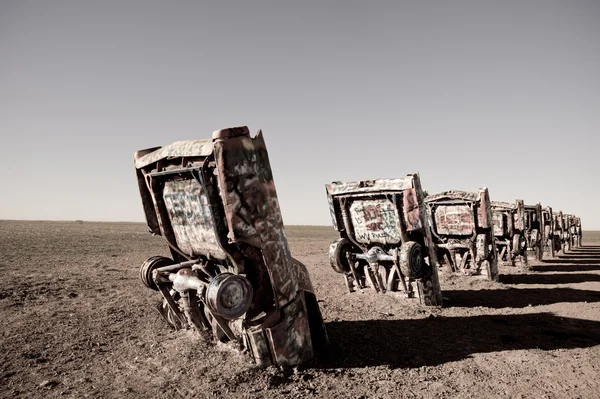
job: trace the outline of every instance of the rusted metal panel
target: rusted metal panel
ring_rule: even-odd
[[[422,225],[422,230],[425,237],[425,243],[429,257],[429,263],[431,267],[431,275],[427,278],[422,280],[417,286],[420,296],[424,298],[423,303],[431,305],[442,305],[443,301],[438,274],[439,261],[432,234],[430,227],[432,224],[425,202],[425,197],[421,183],[420,176],[416,173],[413,180],[414,192],[419,211],[420,218]]]
[[[384,179],[369,180],[346,182],[334,182],[325,186],[329,195],[337,195],[357,193],[365,193],[379,191],[399,191],[413,188],[413,181],[412,177],[405,177],[407,178]]]
[[[441,205],[436,207],[434,211],[435,229],[436,233],[447,235],[472,235],[474,230],[475,222],[473,213],[470,207],[466,205]]]
[[[505,210],[513,210],[516,208],[516,204],[502,201],[490,201],[492,208],[492,209]]]
[[[212,140],[191,140],[189,141],[180,141],[163,147],[159,147],[153,151],[142,156],[138,156],[134,157],[135,167],[140,169],[164,159],[190,157],[207,157],[213,152],[213,145]]]
[[[400,242],[400,224],[397,205],[386,199],[378,200],[354,200],[350,206],[350,215],[357,241],[366,244],[373,242],[384,244],[396,244]]]
[[[487,229],[492,228],[493,224],[492,218],[491,203],[489,196],[488,188],[482,188],[479,192],[479,205],[477,210],[478,220],[478,225],[480,228]]]
[[[269,160],[262,133],[261,131],[254,137],[242,136],[235,140],[217,140],[214,145],[219,183],[222,193],[222,199],[229,230],[228,238],[231,243],[244,242],[261,248],[270,276],[278,305],[283,306],[292,300],[298,291],[297,275],[287,272],[291,263],[291,258]]]
[[[191,257],[203,255],[220,259],[227,259],[227,255],[218,242],[209,201],[199,182],[192,179],[183,179],[165,182],[163,192],[164,203],[169,215],[170,222],[179,248]]]
[[[424,200],[427,202],[440,202],[444,200],[455,200],[460,199],[466,201],[471,201],[471,202],[480,200],[480,196],[478,193],[462,191],[458,190],[449,190],[439,193],[435,194],[431,194]]]
[[[283,319],[276,326],[266,329],[267,334],[271,347],[271,352],[276,364],[282,366],[293,366],[299,364],[305,363],[312,358],[313,350],[312,343],[310,340],[310,335],[306,334],[310,327],[306,310],[306,306],[301,295],[283,310]]]
[[[416,187],[409,188],[405,188],[403,191],[403,198],[404,220],[405,221],[407,230],[412,231],[416,230],[420,230],[423,228],[421,211],[423,207],[422,201],[423,200],[419,201],[418,194]]]

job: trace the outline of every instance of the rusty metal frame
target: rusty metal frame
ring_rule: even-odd
[[[542,210],[542,222],[544,233],[542,247],[547,253],[550,258],[555,258],[556,254],[555,235],[555,224],[552,207],[548,206]]]
[[[521,231],[524,224],[524,208],[523,201],[516,201],[513,203],[498,201],[491,201],[492,212],[496,220],[502,220],[503,227],[498,226],[496,222],[494,228],[495,241],[499,252],[499,261],[514,266],[518,257],[521,267],[525,268],[528,266],[527,253],[524,249],[525,245],[525,238]]]
[[[419,174],[411,174],[403,178],[354,181],[350,182],[335,182],[325,185],[333,227],[340,233],[340,239],[335,241],[330,248],[330,259],[334,270],[343,274],[345,284],[350,292],[371,286],[376,292],[401,291],[408,297],[417,295],[423,304],[433,306],[443,305],[437,269],[437,255],[433,247],[428,213],[426,211]],[[417,278],[410,278],[401,271],[400,262],[403,244],[417,242],[425,251],[429,267],[427,274]],[[374,212],[371,226],[360,223],[363,214],[370,213],[370,208]],[[336,252],[339,245],[344,245],[343,253]]]
[[[526,240],[527,250],[534,251],[536,260],[543,261],[543,254],[545,239],[545,231],[543,227],[542,214],[542,207],[540,202],[534,205],[524,205],[524,211],[525,225],[524,231]]]
[[[149,231],[164,238],[174,256],[169,265],[152,269],[146,261],[141,271],[144,283],[159,291],[165,300],[158,310],[176,328],[192,328],[215,340],[240,342],[259,365],[292,366],[307,362],[328,346],[328,338],[315,295],[306,267],[291,256],[283,224],[267,151],[262,132],[251,138],[247,126],[214,131],[212,139],[176,142],[170,145],[135,152],[134,162],[140,193]],[[229,295],[227,290],[241,290],[245,293],[235,311],[227,312],[225,308],[216,308],[220,295]]]
[[[492,209],[488,189],[482,187],[478,193],[453,190],[428,196],[425,200],[432,225],[435,247],[438,253],[438,258],[443,258],[447,267],[450,271],[471,275],[482,275],[489,280],[498,281],[498,256],[493,228]]]

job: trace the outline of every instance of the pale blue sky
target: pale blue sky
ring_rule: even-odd
[[[144,220],[132,163],[133,151],[178,140],[210,137],[213,130],[242,124],[264,132],[286,224],[330,224],[324,186],[329,181],[402,176],[419,170],[424,187],[432,193],[448,189],[474,190],[487,185],[493,200],[537,202],[581,216],[585,229],[600,229],[600,137],[600,1],[389,1],[204,2],[198,1],[0,1],[0,180],[0,218],[27,219]]]

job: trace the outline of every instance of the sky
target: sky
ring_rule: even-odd
[[[600,229],[600,1],[237,1],[0,1],[0,219],[144,221],[133,165],[134,151],[180,140],[210,138],[213,130],[246,124],[253,133],[263,129],[285,224],[331,225],[324,184],[335,181],[399,177],[419,171],[424,188],[431,193],[452,189],[473,191],[487,186],[492,200],[513,201],[518,198],[581,216],[584,229]]]

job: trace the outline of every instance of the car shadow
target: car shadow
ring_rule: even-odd
[[[572,257],[560,256],[562,257],[551,259],[544,259],[541,263],[548,264],[569,264],[586,265],[584,264],[591,265],[600,265],[600,259],[588,256],[586,257]]]
[[[468,358],[475,354],[512,350],[535,349],[548,350],[582,348],[594,346],[600,344],[600,322],[559,317],[549,313],[537,313],[533,314],[456,317],[432,317],[424,319],[391,320],[340,321],[326,323],[331,343],[329,358],[319,361],[317,368],[324,368],[387,366],[395,368],[414,368],[424,366],[434,366]]]
[[[568,253],[566,254],[579,253],[591,253],[600,254],[600,247],[579,247],[577,248],[572,248],[566,252]]]
[[[584,273],[562,273],[558,274],[552,273],[554,274],[519,274],[499,275],[499,282],[506,284],[512,284],[516,285],[521,284],[564,284],[579,283],[595,281],[600,281],[600,274]],[[544,267],[540,267],[540,271],[544,271]]]
[[[590,264],[573,264],[566,262],[561,263],[531,266],[530,269],[531,271],[542,272],[575,272],[596,271],[600,270],[600,265]]]
[[[445,302],[445,306],[470,308],[477,307],[484,307],[500,309],[503,308],[522,308],[532,306],[550,305],[550,304],[566,302],[572,303],[577,302],[600,302],[600,292],[591,290],[582,290],[558,287],[552,288],[509,288],[507,289],[460,290],[454,290],[444,291]]]
[[[566,272],[571,271],[575,272],[580,271],[585,271],[600,270],[600,247],[594,249],[583,247],[574,249],[565,254],[561,254],[554,258],[545,258],[542,262],[542,264],[531,267],[531,270],[536,271],[562,271]]]

